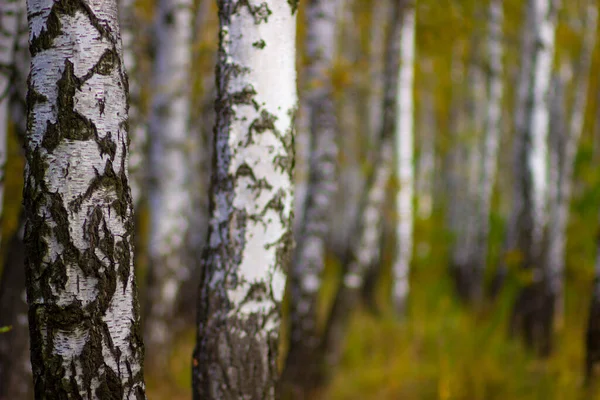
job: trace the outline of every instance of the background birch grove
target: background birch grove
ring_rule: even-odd
[[[254,386],[267,398],[272,398],[275,347],[283,399],[588,399],[600,396],[600,306],[600,63],[599,0],[301,0],[295,13],[298,111],[295,116],[295,250],[263,277],[267,285],[283,270],[288,278],[280,316],[276,311],[281,290],[256,300],[250,290],[237,307],[245,312],[245,329],[254,333],[249,299],[268,306],[263,317],[270,330],[257,332],[256,352],[268,349],[269,357],[254,362],[250,353],[231,361],[245,379],[265,378]],[[219,8],[236,2],[222,0],[118,0],[121,36],[129,84],[129,178],[135,215],[135,266],[146,355],[144,372],[148,399],[191,399],[192,385],[215,378],[208,369],[191,374],[202,354],[193,354],[198,339],[197,299],[204,266],[222,254],[203,253],[211,220],[210,197],[216,134],[225,124],[219,115],[218,95],[224,96],[215,75],[224,23],[219,21]],[[25,84],[28,68],[25,0],[0,0],[0,400],[32,397],[23,270],[22,194],[25,158]],[[279,126],[293,115],[280,110],[275,125],[263,111],[246,130],[277,138]],[[248,7],[257,26],[275,20],[261,14],[263,2],[275,10],[294,8],[291,0],[248,1],[239,7]],[[231,45],[252,67],[254,58],[273,39],[289,53],[291,46],[280,38],[268,38],[246,50]],[[239,95],[262,97],[257,84],[256,91],[228,93],[240,107],[252,103]],[[261,193],[274,189],[266,177],[254,183]],[[235,179],[250,181],[259,175],[238,170]],[[246,364],[268,368],[264,375],[239,367]],[[293,102],[293,92],[268,100]],[[225,323],[238,324],[240,315],[228,313]],[[256,254],[277,253],[265,245]],[[278,345],[270,347],[280,322]],[[228,353],[212,357],[222,363]],[[205,318],[222,310],[214,306]],[[262,217],[252,214],[252,227]],[[239,394],[248,382],[239,382]]]

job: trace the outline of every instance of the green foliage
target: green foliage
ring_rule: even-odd
[[[12,328],[12,326],[1,326],[0,329],[0,334],[6,333],[10,331]]]

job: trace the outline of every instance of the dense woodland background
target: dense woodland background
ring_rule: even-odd
[[[488,1],[460,0],[416,0],[414,75],[414,234],[408,298],[404,312],[399,314],[390,300],[392,289],[392,266],[397,249],[394,196],[399,187],[397,177],[390,180],[383,216],[380,263],[362,302],[352,317],[339,367],[321,394],[328,399],[582,399],[600,397],[598,375],[585,385],[585,340],[598,255],[600,199],[600,47],[585,48],[591,10],[596,14],[600,5],[596,0],[564,0],[557,19],[550,126],[561,137],[566,137],[573,112],[582,111],[583,123],[573,167],[573,182],[566,236],[564,280],[564,310],[553,324],[553,344],[551,353],[542,356],[508,334],[513,306],[521,288],[532,281],[532,273],[519,267],[523,254],[503,251],[513,192],[514,126],[522,54],[521,39],[527,23],[522,0],[501,0],[504,15],[501,34],[503,95],[497,171],[492,197],[489,240],[484,280],[486,295],[467,299],[458,292],[452,269],[468,220],[474,214],[472,199],[482,188],[470,178],[474,166],[473,149],[482,145],[483,130],[477,118],[485,119],[485,83],[491,69],[487,63]],[[331,216],[326,263],[317,311],[323,325],[338,286],[358,204],[373,165],[375,116],[366,111],[373,95],[382,97],[384,89],[373,71],[373,60],[382,56],[382,44],[372,37],[388,25],[376,16],[378,0],[339,0],[336,12],[336,47],[329,75],[332,83],[337,126],[339,186]],[[186,257],[198,259],[205,241],[215,92],[214,73],[218,43],[218,7],[213,0],[197,0],[193,5],[194,21],[191,38],[189,131],[186,139],[191,162],[188,180],[191,208]],[[184,280],[175,318],[163,321],[176,336],[169,346],[146,333],[146,381],[149,398],[185,399],[190,397],[192,349],[194,345],[196,295],[199,273],[196,267]],[[135,55],[135,71],[129,71],[132,107],[131,130],[144,126],[152,113],[153,57],[157,57],[159,40],[152,30],[158,8],[154,1],[140,0],[128,5],[129,20],[121,26]],[[13,123],[9,125],[0,257],[6,261],[15,247],[11,240],[18,230],[22,196],[24,157]],[[150,243],[153,237],[147,199],[136,205],[136,270],[142,305],[152,297],[148,284],[165,277],[148,278],[148,267],[153,261]],[[300,100],[310,85],[303,79],[309,62],[305,47],[307,31],[306,1],[298,2],[297,62]],[[298,121],[296,176],[300,191],[307,180],[306,122],[300,106]],[[289,296],[284,299],[280,360],[283,366],[289,334]],[[488,294],[502,265],[507,268],[504,284],[496,297]],[[586,54],[591,58],[588,72],[581,64]],[[584,87],[583,106],[576,101]],[[599,40],[594,16],[593,35]],[[0,342],[12,336],[0,333]]]

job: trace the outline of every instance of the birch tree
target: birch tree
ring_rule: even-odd
[[[368,269],[377,255],[381,228],[381,211],[386,198],[386,191],[394,166],[394,138],[397,108],[396,104],[398,91],[402,21],[402,5],[398,2],[394,2],[389,17],[391,22],[390,31],[386,39],[385,84],[385,93],[382,106],[383,112],[383,122],[378,141],[379,145],[372,174],[370,175],[360,203],[360,210],[354,223],[353,238],[343,265],[341,285],[336,293],[317,354],[317,360],[313,362],[317,369],[314,382],[317,387],[327,382],[340,359],[350,315],[357,304]]]
[[[139,40],[141,35],[135,33],[141,23],[135,11],[136,0],[119,0],[120,27],[121,25],[124,65],[128,74],[129,90],[129,109],[128,114],[130,130],[129,134],[130,140],[129,165],[130,185],[134,207],[137,208],[141,200],[145,187],[146,174],[145,170],[148,139],[148,134],[141,105],[142,101],[142,91],[140,75],[141,68],[139,60],[140,54]]]
[[[193,360],[193,393],[195,399],[275,398],[277,375],[276,365],[280,324],[280,303],[284,294],[285,278],[283,271],[288,265],[292,249],[293,190],[292,177],[294,157],[293,150],[293,123],[297,105],[295,57],[295,42],[297,2],[280,0],[262,1],[220,0],[218,4],[220,23],[217,81],[218,93],[216,102],[217,118],[215,130],[213,176],[211,191],[211,214],[208,243],[202,260],[203,276],[199,291],[197,340]]]
[[[551,175],[556,179],[550,179],[551,191],[554,195],[550,197],[550,211],[547,252],[546,257],[549,290],[557,300],[557,312],[560,317],[562,313],[562,298],[565,260],[566,233],[573,180],[573,173],[576,154],[583,127],[592,57],[596,41],[597,7],[595,2],[589,2],[584,12],[585,16],[582,28],[582,39],[581,56],[574,71],[576,76],[575,80],[574,95],[570,118],[566,132],[556,132],[551,139],[551,152],[556,156],[551,158]],[[564,98],[561,103],[564,107]]]
[[[413,219],[414,165],[413,161],[414,123],[414,98],[413,94],[414,84],[415,38],[415,25],[416,1],[408,1],[404,6],[402,25],[400,51],[400,63],[396,105],[397,122],[395,128],[396,154],[396,171],[399,187],[396,199],[397,221],[397,236],[398,244],[393,269],[394,282],[393,295],[393,300],[396,310],[399,314],[403,314],[409,287],[409,268],[412,257],[413,235]]]
[[[31,357],[36,398],[53,398],[116,399],[145,398],[142,364],[143,352],[135,281],[133,271],[133,218],[127,166],[127,79],[124,71],[116,1],[70,3],[29,0],[27,5],[30,33],[31,71],[29,79],[25,186],[24,190],[27,293],[31,342]]]
[[[513,227],[509,227],[508,242],[523,255],[523,266],[531,270],[534,282],[520,293],[515,304],[512,321],[513,329],[522,331],[528,343],[542,353],[549,351],[549,330],[547,317],[553,313],[550,309],[553,305],[543,284],[544,274],[542,263],[542,243],[547,220],[548,180],[548,145],[549,107],[548,102],[551,72],[554,54],[556,20],[559,6],[559,0],[529,0],[528,9],[526,40],[531,51],[523,61],[522,67],[519,95],[523,97],[516,102],[525,109],[515,116],[516,141],[517,141],[514,178],[516,184],[512,220]]]
[[[191,276],[190,253],[187,246],[190,227],[191,208],[190,165],[187,151],[190,96],[189,92],[192,26],[193,18],[191,0],[160,0],[158,6],[154,28],[156,53],[153,74],[154,89],[149,134],[151,139],[149,157],[150,182],[148,195],[150,220],[149,261],[145,339],[157,361],[163,361],[175,333],[182,324],[178,319],[177,308],[181,285]]]
[[[489,5],[488,14],[488,36],[487,41],[488,59],[487,105],[485,117],[485,131],[482,143],[481,174],[478,182],[479,196],[477,211],[477,226],[475,234],[475,241],[472,256],[472,262],[473,268],[477,269],[475,287],[476,296],[481,297],[483,290],[483,280],[486,266],[490,229],[490,221],[491,203],[497,168],[498,151],[501,132],[501,122],[503,91],[503,37],[502,33],[503,15],[502,1],[498,0],[492,0]]]
[[[306,372],[308,362],[313,359],[312,354],[318,346],[317,317],[318,301],[325,258],[325,243],[329,229],[328,216],[330,215],[332,202],[337,186],[336,164],[338,153],[336,120],[331,77],[335,53],[338,2],[334,0],[313,0],[306,5],[306,23],[307,27],[306,48],[308,63],[305,78],[306,88],[301,105],[310,116],[310,130],[311,146],[309,168],[309,176],[302,223],[297,234],[297,245],[289,274],[291,327],[289,347],[284,376],[285,383],[291,386],[298,386],[298,391],[312,378]]]

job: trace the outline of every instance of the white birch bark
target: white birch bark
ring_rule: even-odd
[[[528,119],[528,125],[529,153],[527,159],[527,166],[531,181],[530,194],[533,220],[531,250],[532,257],[539,260],[544,232],[547,221],[548,146],[549,110],[548,102],[551,73],[554,56],[556,26],[556,22],[559,4],[559,0],[534,0],[534,24],[536,30],[535,37],[536,44],[533,57],[534,66],[531,70],[530,83],[530,94],[531,110]]]
[[[551,150],[557,155],[556,160],[551,166],[558,179],[551,179],[550,184],[556,187],[552,190],[556,192],[555,200],[551,205],[547,261],[546,267],[549,278],[550,290],[557,295],[559,314],[562,309],[562,294],[565,259],[566,231],[569,215],[569,210],[573,179],[573,173],[575,158],[583,127],[592,57],[596,39],[597,13],[597,8],[595,3],[590,2],[585,10],[581,53],[581,57],[575,70],[576,76],[571,114],[567,129],[562,135],[558,131],[553,144],[555,148]]]
[[[332,210],[332,205],[337,187],[337,129],[331,77],[336,47],[336,34],[338,2],[334,0],[314,0],[306,6],[307,28],[306,49],[308,61],[305,78],[307,87],[301,105],[311,117],[310,122],[311,147],[309,169],[309,177],[304,209],[304,219],[297,235],[297,245],[289,274],[291,331],[285,377],[286,382],[296,385],[308,378],[306,363],[319,344],[317,328],[317,301],[319,296],[325,255],[325,243],[329,229],[328,218]]]
[[[36,398],[57,397],[91,399],[145,399],[142,365],[143,350],[133,269],[133,219],[127,167],[127,96],[116,0],[85,1],[68,5],[48,0],[29,0],[27,4],[30,33],[31,71],[29,82],[24,204],[27,217],[25,232],[27,288],[34,382]]]
[[[396,197],[397,227],[397,249],[393,266],[393,301],[398,313],[403,313],[409,288],[409,270],[412,257],[413,237],[413,219],[414,165],[413,161],[414,145],[414,94],[415,32],[416,5],[414,1],[405,4],[402,19],[402,26],[400,50],[400,64],[396,105],[397,122],[395,127],[396,161],[396,171],[399,187]]]
[[[487,105],[485,113],[485,130],[482,142],[482,153],[480,174],[478,182],[479,198],[477,212],[478,224],[474,239],[473,267],[479,270],[477,278],[482,280],[486,266],[488,243],[490,228],[490,217],[492,196],[497,170],[498,149],[501,136],[501,123],[503,92],[503,36],[502,32],[503,16],[502,2],[498,0],[491,0],[488,12],[489,17],[487,44],[489,73],[487,87]],[[478,282],[481,290],[483,282]]]
[[[220,44],[217,78],[218,95],[216,103],[217,119],[211,200],[211,215],[208,244],[202,261],[204,274],[200,289],[198,307],[198,333],[193,365],[193,390],[195,399],[275,398],[277,370],[276,366],[280,318],[279,309],[285,286],[284,270],[288,265],[292,248],[293,186],[292,182],[293,152],[293,121],[297,105],[295,60],[296,2],[279,0],[261,1],[219,0]]]
[[[129,167],[130,183],[134,207],[138,207],[145,190],[146,172],[146,160],[148,140],[148,133],[142,110],[142,89],[140,83],[139,42],[141,35],[136,33],[140,26],[140,20],[136,15],[136,0],[119,0],[119,12],[123,50],[124,64],[128,75],[129,91],[129,134],[130,138]]]
[[[191,0],[160,0],[158,6],[154,28],[156,52],[152,80],[154,85],[151,117],[149,127],[150,144],[149,161],[150,182],[148,193],[150,222],[149,251],[149,262],[145,332],[146,343],[153,353],[164,353],[182,322],[177,319],[177,301],[182,284],[190,277],[191,271],[189,250],[187,246],[190,227],[191,207],[190,178],[191,174],[187,146],[189,142],[190,84],[191,41],[193,17]]]
[[[17,0],[3,0],[0,4],[0,221],[2,220],[3,212],[4,185],[5,175],[5,166],[7,158],[7,135],[9,116],[9,104],[11,85],[11,78],[13,74],[14,66],[14,59],[15,41],[18,36],[19,20],[20,11],[23,7],[22,2]]]

